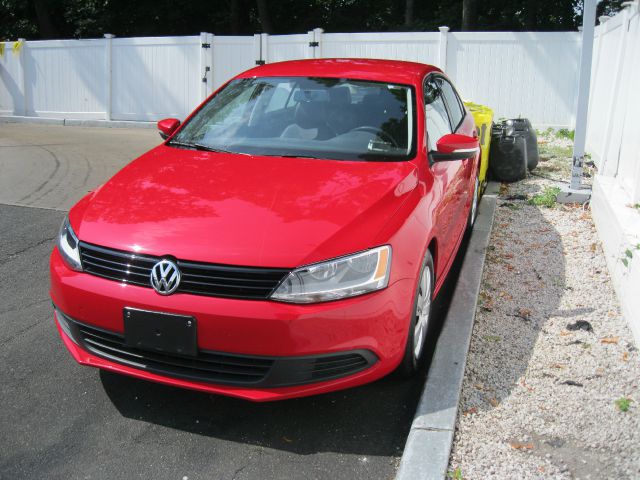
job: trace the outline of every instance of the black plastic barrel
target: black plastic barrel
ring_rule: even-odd
[[[525,136],[521,135],[508,135],[507,129],[494,127],[492,130],[489,167],[493,178],[499,181],[506,182],[513,182],[521,180],[526,177],[527,167],[527,142]]]
[[[525,118],[517,118],[515,119],[510,119],[502,122],[504,126],[506,135],[520,136],[524,136],[526,140],[527,160],[527,166],[529,170],[533,170],[537,165],[539,160],[539,156],[537,140],[537,135],[529,120]]]

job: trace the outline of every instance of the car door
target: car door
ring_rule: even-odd
[[[473,119],[467,112],[459,96],[450,82],[442,76],[438,76],[436,80],[442,92],[442,94],[449,116],[452,131],[454,133],[477,137],[477,132]],[[458,214],[456,217],[456,225],[455,229],[456,235],[461,235],[466,227],[467,223],[467,214],[468,208],[472,199],[473,187],[473,180],[475,159],[472,158],[454,162],[458,168],[455,175],[454,187],[457,191],[458,207]]]
[[[436,261],[437,269],[436,276],[439,277],[448,268],[452,255],[456,248],[456,235],[458,228],[457,216],[460,203],[460,190],[456,183],[459,177],[460,161],[435,162],[430,166],[433,177],[433,198],[440,199],[434,211],[435,221],[435,234],[438,239],[438,257]],[[435,151],[438,140],[445,135],[453,133],[451,123],[438,77],[431,75],[425,79],[424,86],[425,121],[428,151]]]

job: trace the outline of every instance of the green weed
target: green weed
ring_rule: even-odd
[[[628,411],[630,406],[631,400],[630,398],[623,397],[614,401],[615,404],[618,409],[622,412],[626,412]]]
[[[556,137],[559,138],[564,138],[574,140],[574,136],[575,132],[574,130],[570,130],[565,128],[560,128],[556,133]]]
[[[553,208],[556,202],[556,198],[560,191],[560,187],[545,187],[542,193],[539,194],[532,197],[528,202],[531,205],[540,206],[544,206],[548,208]]]
[[[457,467],[456,469],[447,473],[447,477],[450,479],[457,480],[463,480],[462,472],[461,471],[460,467]]]

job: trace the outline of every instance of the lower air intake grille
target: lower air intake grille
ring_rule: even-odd
[[[193,357],[161,353],[139,349],[126,345],[123,335],[85,324],[72,319],[56,308],[57,318],[63,331],[77,344],[92,354],[110,361],[165,376],[207,383],[267,388],[298,385],[335,379],[363,371],[377,362],[378,358],[370,350],[359,350],[325,355],[293,357],[257,356],[234,354],[201,350]]]

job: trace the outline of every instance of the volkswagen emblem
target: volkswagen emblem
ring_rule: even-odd
[[[167,259],[163,259],[155,264],[152,268],[150,278],[151,285],[160,295],[170,295],[176,291],[180,283],[181,277],[181,273],[177,265],[173,262]]]

